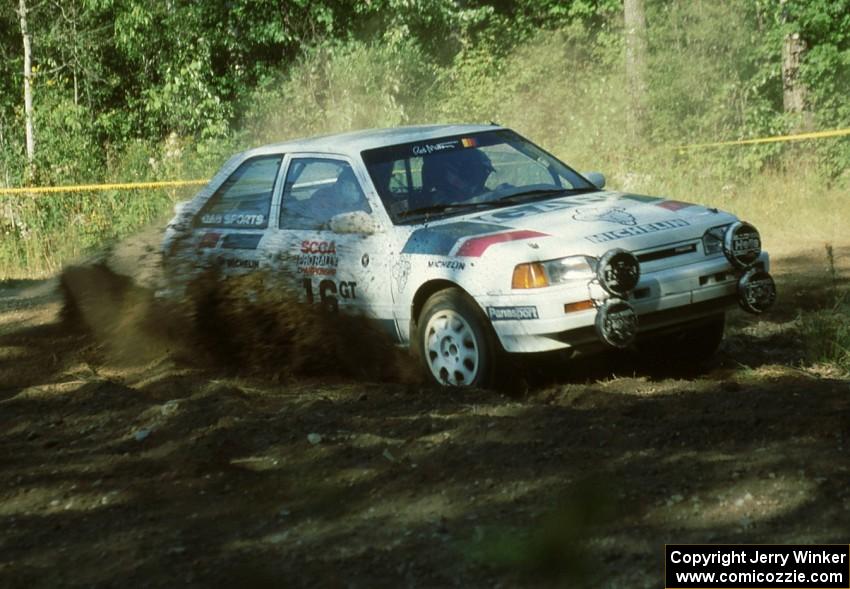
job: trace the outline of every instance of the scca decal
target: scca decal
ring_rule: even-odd
[[[318,275],[331,276],[336,274],[338,263],[338,259],[335,242],[331,241],[312,241],[306,240],[301,242],[300,249],[300,253],[297,257],[296,265],[299,272],[306,275]]]
[[[538,319],[538,312],[536,306],[516,306],[514,307],[487,307],[488,316],[491,321],[514,320],[521,320]]]
[[[336,246],[334,241],[310,241],[306,240],[301,242],[301,248],[300,250],[302,254],[336,254]]]

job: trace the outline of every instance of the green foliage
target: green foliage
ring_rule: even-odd
[[[822,363],[834,366],[845,372],[850,372],[850,305],[842,304],[833,308],[803,314],[800,319],[800,330],[808,361],[815,363]]]
[[[392,45],[369,45],[355,41],[346,44],[324,43],[312,48],[279,79],[270,79],[256,90],[245,115],[244,129],[253,144],[323,133],[338,132],[362,128],[396,126],[422,120],[428,105],[428,96],[435,81],[436,71],[417,44],[409,40],[400,40]]]
[[[841,291],[834,250],[831,244],[827,244],[825,248],[827,261],[827,275],[833,300],[831,307],[812,312],[802,314],[800,318],[800,331],[809,362],[830,364],[845,372],[850,372],[850,302],[847,298],[847,292]]]
[[[321,133],[426,122],[497,122],[514,127],[578,168],[605,171],[612,186],[633,190],[660,191],[760,215],[771,223],[780,213],[756,192],[772,190],[773,202],[818,202],[838,208],[850,178],[850,140],[839,138],[801,144],[775,144],[680,152],[673,146],[787,133],[800,122],[782,112],[781,50],[785,36],[797,31],[808,45],[800,75],[807,86],[812,125],[819,130],[850,125],[850,0],[646,1],[649,50],[646,134],[638,151],[623,137],[629,103],[624,68],[622,0],[458,0],[234,0],[209,2],[134,0],[50,0],[31,4],[30,28],[33,32],[37,183],[44,184],[208,177],[231,153],[256,144]],[[26,273],[55,267],[62,259],[132,230],[156,214],[166,214],[176,194],[54,195],[37,206],[23,198],[2,200],[0,272]],[[20,186],[25,177],[20,30],[13,6],[3,5],[0,16],[0,185]],[[813,215],[803,223],[837,226],[836,218]],[[823,191],[823,176],[832,184]]]
[[[72,98],[64,95],[61,89],[49,81],[43,86],[37,86],[35,94],[34,108],[36,115],[35,124],[39,132],[37,136],[36,167],[38,171],[37,182],[43,185],[54,185],[66,182],[70,179],[81,182],[95,182],[99,180],[103,170],[103,161],[99,151],[91,148],[98,143],[95,125],[85,107],[74,103]]]

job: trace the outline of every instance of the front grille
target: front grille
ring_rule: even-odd
[[[696,252],[697,248],[696,242],[692,243],[680,245],[643,253],[637,255],[638,260],[643,263]]]

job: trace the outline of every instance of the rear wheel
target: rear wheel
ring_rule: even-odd
[[[417,347],[427,377],[441,385],[452,386],[486,386],[491,384],[497,346],[489,324],[476,304],[459,288],[450,288],[438,292],[431,296],[425,304],[417,324]]]

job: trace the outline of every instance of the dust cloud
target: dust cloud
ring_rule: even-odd
[[[347,377],[396,382],[419,382],[419,374],[411,358],[368,318],[329,312],[320,306],[301,302],[294,290],[282,286],[278,276],[262,271],[239,276],[225,276],[214,269],[197,273],[177,290],[165,288],[167,281],[157,246],[159,234],[148,229],[84,262],[64,267],[58,283],[63,300],[62,319],[67,326],[91,335],[110,363],[144,365],[166,356],[191,365],[275,380],[301,376]]]

